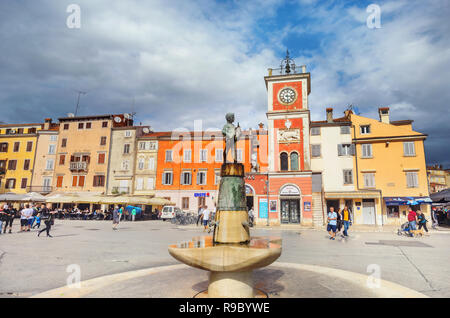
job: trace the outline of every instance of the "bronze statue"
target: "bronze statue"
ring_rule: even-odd
[[[233,162],[237,164],[237,154],[236,143],[239,139],[241,135],[241,129],[238,122],[237,128],[233,124],[235,118],[233,113],[227,113],[225,117],[227,121],[223,128],[222,133],[225,138],[226,143],[224,153],[224,163],[227,163],[227,154],[230,149],[233,158]]]

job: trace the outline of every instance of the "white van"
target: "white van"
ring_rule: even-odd
[[[165,220],[174,218],[176,215],[182,213],[182,210],[179,208],[172,206],[164,206],[162,210],[161,217],[161,218],[164,222]]]

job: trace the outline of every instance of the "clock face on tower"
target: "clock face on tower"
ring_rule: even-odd
[[[290,87],[286,87],[286,88],[281,89],[278,95],[278,98],[281,103],[288,105],[294,103],[297,98],[297,94],[295,90],[294,89]]]

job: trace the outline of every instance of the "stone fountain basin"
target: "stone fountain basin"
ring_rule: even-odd
[[[190,241],[182,242],[169,246],[169,252],[173,257],[181,262],[193,267],[214,272],[230,272],[249,271],[270,265],[281,255],[281,238],[275,237],[257,237],[251,238],[250,242],[246,244],[214,244],[212,237],[208,236],[194,238]]]

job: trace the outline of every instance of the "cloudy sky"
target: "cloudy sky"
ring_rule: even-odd
[[[222,127],[224,113],[232,110],[243,128],[255,127],[261,121],[265,123],[267,102],[263,77],[269,67],[277,67],[288,48],[298,65],[306,64],[312,78],[310,105],[313,120],[324,120],[326,107],[333,107],[338,117],[349,104],[356,105],[363,116],[377,118],[377,107],[389,106],[392,120],[412,119],[414,129],[429,135],[426,145],[428,163],[440,163],[450,168],[449,136],[450,66],[450,0],[342,1],[288,0],[221,1],[205,0],[69,0],[0,1],[0,93],[1,121],[8,123],[41,122],[47,117],[58,118],[75,111],[78,90],[87,92],[81,99],[78,115],[136,112],[136,120],[159,130],[170,130],[182,127],[193,130],[195,120],[202,119],[203,129]],[[81,28],[67,28],[68,6],[74,3],[81,8]],[[370,14],[366,10],[371,3],[381,7],[381,28],[369,28],[366,22]]]

